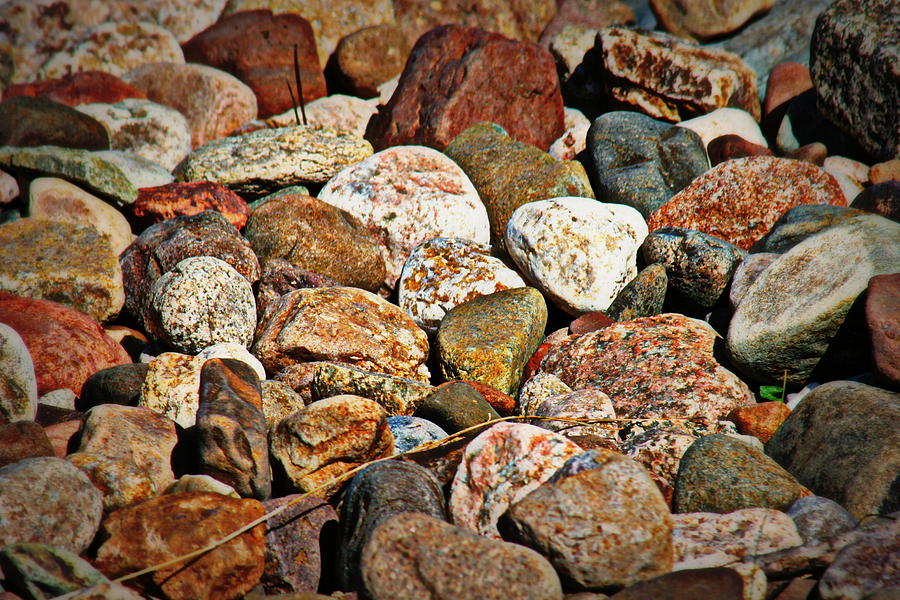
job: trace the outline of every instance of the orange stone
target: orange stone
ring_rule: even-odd
[[[791,411],[783,402],[771,401],[748,406],[738,407],[730,412],[726,419],[735,423],[740,434],[753,435],[764,443],[768,441],[786,418],[790,415]]]

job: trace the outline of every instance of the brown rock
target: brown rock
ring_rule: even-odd
[[[735,423],[740,434],[755,436],[764,443],[768,441],[781,424],[790,414],[790,410],[783,402],[771,401],[736,408],[729,413],[726,419]]]
[[[157,488],[150,476],[131,460],[86,453],[77,452],[68,455],[66,459],[87,475],[91,482],[101,493],[104,512],[107,513],[151,498],[157,495]]]
[[[768,148],[764,146],[750,142],[737,135],[731,134],[727,134],[713,139],[707,146],[707,150],[711,166],[715,166],[727,160],[747,157],[750,156],[774,156],[773,152]]]
[[[17,462],[22,459],[43,456],[54,456],[54,449],[42,426],[32,421],[18,421],[0,426],[0,467]]]
[[[764,130],[773,137],[777,132],[782,120],[786,114],[790,101],[813,87],[811,76],[807,66],[787,61],[776,64],[769,74],[762,111]]]
[[[495,411],[501,416],[508,416],[512,414],[515,409],[516,401],[511,396],[487,384],[480,382],[468,380],[464,382],[476,390]]]
[[[571,322],[569,326],[569,333],[573,335],[578,335],[591,332],[606,327],[616,322],[601,311],[593,311],[582,315]]]
[[[104,520],[101,526],[105,541],[97,551],[96,567],[108,577],[114,578],[149,567],[193,551],[223,537],[263,515],[263,507],[257,500],[236,499],[214,493],[200,492],[186,492],[164,495],[135,506],[114,512]],[[133,584],[143,592],[157,586],[169,600],[228,600],[240,597],[254,586],[263,573],[265,550],[265,524],[261,523],[227,543],[187,563],[180,563],[133,580]]]
[[[645,600],[655,598],[665,598],[669,600],[695,600],[699,598],[712,598],[731,599],[744,598],[742,577],[734,570],[722,567],[704,569],[694,569],[675,571],[628,587],[612,596],[610,600]]]
[[[122,347],[105,334],[100,324],[84,314],[55,302],[26,298],[0,291],[0,321],[15,329],[22,338],[32,357],[36,375],[38,396],[57,389],[68,388],[80,396],[82,386],[90,375],[101,369],[121,364],[131,363],[131,359]]]
[[[870,279],[865,304],[867,325],[869,331],[874,372],[877,378],[892,388],[900,388],[900,272],[888,275],[879,275]]]
[[[900,181],[885,181],[866,188],[855,197],[851,207],[884,216],[896,222],[900,222]]]
[[[608,27],[599,32],[597,41],[601,48],[602,69],[608,81],[609,94],[612,102],[626,110],[637,110],[655,118],[676,122],[708,113],[717,108],[732,107],[745,110],[759,120],[761,116],[754,71],[738,56],[729,52],[695,45],[661,32],[645,32],[617,27]]]
[[[0,103],[0,146],[34,146],[51,145],[92,150],[110,150],[109,134],[104,126],[94,118],[65,105],[42,97],[15,96]]]
[[[605,27],[613,25],[634,23],[635,19],[633,9],[627,4],[617,0],[558,0],[556,13],[541,33],[539,43],[545,46],[549,44],[553,37],[569,26],[575,26],[582,29],[591,30],[599,30]]]
[[[32,82],[11,85],[3,93],[3,99],[19,96],[43,97],[70,106],[92,103],[115,103],[128,98],[146,98],[144,93],[113,75],[104,71],[90,70],[71,74],[58,79],[45,79]]]
[[[804,161],[819,166],[823,166],[825,160],[828,156],[828,148],[822,143],[818,142],[814,142],[802,146],[786,154],[785,158]]]
[[[875,164],[870,167],[868,179],[870,184],[877,184],[889,181],[900,181],[900,159],[894,159],[888,161]]]
[[[197,35],[182,46],[187,61],[206,64],[230,73],[248,85],[256,95],[259,118],[282,113],[294,106],[287,86],[289,82],[298,103],[293,65],[294,50],[296,46],[303,101],[308,102],[327,94],[324,78],[316,50],[316,43],[310,23],[299,14],[285,13],[274,15],[268,10],[252,10],[230,14]]]
[[[44,430],[53,448],[54,455],[58,458],[64,458],[71,453],[77,451],[79,436],[83,423],[83,419],[72,419],[67,421],[45,426]]]
[[[196,182],[172,183],[166,185],[139,189],[137,199],[131,206],[132,212],[143,228],[173,217],[195,215],[209,209],[222,213],[230,223],[238,229],[244,228],[250,214],[250,208],[242,198],[222,184],[205,181]]]
[[[336,83],[338,87],[348,93],[361,98],[371,98],[379,96],[378,86],[400,75],[408,58],[412,46],[398,26],[385,24],[361,29],[345,37],[339,42],[326,67],[326,75]]]
[[[770,9],[775,4],[775,0],[651,0],[650,5],[662,29],[679,36],[704,40],[733,32],[755,16]]]
[[[264,266],[264,270],[258,285],[256,299],[257,312],[260,322],[270,307],[274,307],[283,295],[295,290],[305,288],[341,286],[341,283],[327,276],[303,269],[283,259],[276,258],[268,261]]]
[[[497,123],[518,140],[545,150],[564,132],[563,104],[554,60],[547,50],[536,45],[513,41],[495,33],[454,25],[446,25],[431,30],[416,42],[396,89],[389,102],[371,118],[365,135],[377,150],[396,145],[417,144],[443,149],[456,135],[471,125],[485,120]]]

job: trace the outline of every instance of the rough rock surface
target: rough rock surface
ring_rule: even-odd
[[[155,357],[148,364],[148,370],[141,389],[139,405],[166,416],[185,428],[191,427],[195,424],[199,398],[200,372],[206,359],[173,352],[166,352]]]
[[[883,382],[894,389],[900,389],[900,321],[900,274],[895,273],[888,275],[879,275],[870,279],[867,290],[866,303],[866,319],[871,341],[872,364],[875,375]]]
[[[109,134],[103,124],[92,116],[83,114],[72,108],[45,98],[32,98],[24,96],[15,96],[0,103],[0,145],[27,147],[35,146],[52,145],[91,150],[108,150],[110,146]]]
[[[406,39],[401,29],[395,25],[384,24],[360,29],[341,39],[326,67],[326,73],[330,81],[349,94],[363,98],[377,98],[379,94],[378,86],[399,76],[403,70],[412,46]]]
[[[150,499],[158,494],[157,488],[150,476],[131,460],[87,453],[76,452],[66,456],[66,459],[87,475],[91,482],[101,493],[104,513],[107,514],[115,510]]]
[[[21,336],[10,325],[0,322],[0,423],[14,422],[22,420],[34,420],[36,413],[38,400],[37,385],[33,360],[27,347]]]
[[[651,0],[651,6],[663,29],[678,36],[704,40],[733,32],[756,15],[771,9],[776,0],[691,0],[686,2],[675,0]]]
[[[158,222],[178,216],[189,216],[198,214],[208,209],[221,212],[235,228],[240,229],[246,224],[251,211],[242,198],[223,185],[205,181],[185,183],[173,183],[158,187],[140,188],[137,199],[131,206],[132,215],[146,228]]]
[[[57,79],[44,79],[28,83],[11,85],[4,90],[2,98],[9,98],[18,95],[46,98],[70,106],[92,103],[115,103],[130,98],[145,98],[142,92],[109,73],[97,70],[85,70]]]
[[[432,385],[406,378],[371,372],[336,363],[322,361],[317,364],[311,388],[311,392],[313,401],[319,400],[342,394],[350,394],[364,397],[374,401],[383,407],[389,416],[410,415],[415,411],[424,398],[433,390]]]

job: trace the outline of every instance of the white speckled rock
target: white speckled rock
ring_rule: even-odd
[[[372,100],[366,100],[353,96],[336,94],[319,98],[304,105],[308,124],[317,125],[352,134],[360,138],[364,136],[367,124],[372,115],[377,111],[377,103]],[[291,109],[281,114],[267,118],[265,122],[268,127],[289,127],[297,124],[295,110]]]
[[[744,110],[733,108],[720,108],[701,116],[682,121],[676,125],[691,130],[700,135],[705,147],[715,138],[725,135],[736,135],[747,141],[764,147],[768,147],[767,141],[763,135],[758,124],[751,114]]]
[[[456,237],[489,244],[489,225],[487,212],[474,186],[462,169],[448,157],[433,149],[420,146],[395,146],[382,151],[346,168],[328,181],[319,194],[318,198],[358,217],[381,241],[388,270],[386,284],[392,288],[400,276],[404,263],[411,252],[419,243],[437,237]]]
[[[208,360],[214,358],[230,358],[239,360],[251,366],[261,381],[266,379],[265,371],[261,362],[247,350],[246,346],[231,342],[221,342],[208,347],[198,353],[196,357]]]
[[[75,43],[50,57],[40,70],[40,78],[56,78],[75,72],[87,70],[100,70],[119,76],[134,68],[144,64],[161,62],[176,63],[184,63],[184,57],[178,41],[169,30],[149,22],[127,23],[117,23],[109,22],[90,29]]]
[[[512,505],[523,498],[546,481],[571,457],[583,451],[579,446],[560,435],[528,424],[503,422],[495,425],[483,432],[467,445],[452,484],[449,510],[454,523],[483,535],[500,539],[496,526],[498,518]]]
[[[195,424],[199,400],[200,372],[206,359],[178,353],[171,352],[161,354],[148,362],[148,371],[143,382],[139,404],[164,415],[186,428]]]
[[[566,107],[564,110],[566,130],[563,135],[551,144],[548,153],[561,160],[574,160],[578,154],[584,150],[586,146],[586,136],[591,124],[590,120],[579,110]]]
[[[553,395],[541,402],[534,410],[532,414],[542,417],[591,419],[615,419],[616,415],[610,397],[596,388],[588,387],[566,393]],[[594,435],[601,437],[615,437],[615,430],[611,429],[616,424],[595,423],[573,426],[571,422],[540,420],[535,419],[532,424],[548,430],[561,433],[566,436]]]
[[[493,293],[500,290],[525,287],[525,283],[517,273],[508,267],[499,259],[491,256],[489,247],[469,240],[439,237],[423,242],[412,251],[405,263],[398,284],[398,305],[421,327],[429,333],[434,333],[446,313],[453,308],[476,297]]]
[[[160,165],[154,162],[133,153],[116,150],[110,150],[91,153],[95,157],[117,166],[131,184],[137,189],[147,187],[155,187],[165,185],[173,181],[173,175]]]
[[[108,240],[117,257],[133,241],[134,237],[129,224],[122,213],[102,200],[75,185],[59,178],[44,177],[33,180],[29,187],[29,215],[33,218],[62,221],[92,227]]]
[[[674,570],[709,568],[728,565],[733,562],[739,562],[745,557],[764,554],[801,545],[803,542],[792,519],[781,511],[765,508],[748,508],[725,514],[709,513],[682,513],[673,515],[675,526],[673,532],[676,559]]]
[[[619,292],[637,274],[636,254],[648,232],[646,223],[638,211],[625,205],[607,204],[589,198],[562,197],[528,203],[515,210],[506,227],[506,245],[514,261],[542,292],[546,293],[562,308],[572,314],[576,314],[606,309]]]
[[[20,190],[17,182],[15,178],[9,174],[3,171],[0,171],[0,205],[8,204],[9,203],[19,196]]]
[[[520,415],[531,415],[541,403],[554,396],[568,393],[573,390],[554,374],[541,372],[530,378],[520,389],[517,402],[516,413]]]
[[[189,125],[184,115],[172,108],[143,99],[129,98],[113,104],[96,103],[79,105],[75,109],[94,118],[103,124],[109,134],[111,149],[131,152],[156,163],[171,171],[191,150],[191,137]]]
[[[37,383],[31,355],[19,334],[6,324],[0,322],[0,421],[34,420],[37,408]]]
[[[172,32],[180,43],[185,43],[195,35],[213,24],[217,21],[223,10],[227,0],[124,0],[125,10],[138,10],[153,17],[153,21]]]
[[[249,346],[252,341],[256,320],[256,307],[251,284],[228,263],[210,256],[197,256],[182,260],[156,280],[150,290],[146,324],[149,333],[178,351],[192,354],[214,344],[229,342]]]

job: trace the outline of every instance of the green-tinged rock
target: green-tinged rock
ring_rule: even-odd
[[[541,342],[547,319],[547,307],[542,295],[534,288],[526,287],[500,291],[468,301],[452,309],[443,319],[437,333],[437,341],[441,373],[445,381],[459,379],[487,384],[505,393],[514,395],[519,385],[523,367]]]
[[[665,267],[657,262],[648,266],[638,273],[638,275],[621,290],[604,313],[610,318],[617,321],[624,321],[661,314],[668,285],[668,279]]]
[[[500,418],[500,416],[478,391],[465,382],[448,382],[433,390],[422,402],[416,412],[415,416],[431,421],[447,431],[453,433],[487,421]]]
[[[756,242],[753,247],[753,252],[784,253],[812,235],[816,234],[832,226],[838,225],[856,216],[863,214],[863,211],[829,204],[804,204],[792,208],[782,215],[772,226],[767,234]]]
[[[504,249],[506,225],[515,209],[529,202],[569,196],[595,198],[583,166],[575,161],[561,161],[535,147],[519,142],[507,135],[503,128],[496,124],[484,122],[472,126],[461,132],[443,151],[460,166],[475,186],[487,210],[491,229],[491,243]]]
[[[373,400],[383,407],[388,416],[411,415],[427,395],[434,389],[431,385],[410,379],[381,373],[375,373],[335,363],[322,362],[317,365],[312,385],[312,397],[313,401],[344,394],[350,394]]]
[[[125,295],[121,268],[109,241],[93,228],[69,223],[38,219],[26,218],[0,225],[0,289],[25,297],[58,302],[81,312],[100,322],[108,321],[116,316],[124,305]]]
[[[4,584],[16,593],[29,600],[42,600],[94,585],[108,580],[102,573],[70,551],[42,544],[33,543],[10,544],[0,549],[0,566],[4,575]]]
[[[35,418],[38,401],[36,376],[31,354],[18,332],[8,325],[0,322],[0,423],[13,422],[23,420],[31,420]]]
[[[786,510],[806,491],[793,476],[766,455],[745,442],[725,434],[715,434],[699,438],[690,446],[680,461],[674,496],[674,510],[681,513],[696,512],[726,513],[745,508],[759,507]]]
[[[174,180],[170,172],[157,163],[130,152],[115,150],[96,152],[95,156],[119,168],[135,188],[156,187],[169,184]]]
[[[243,135],[217,139],[197,148],[178,165],[174,171],[177,181],[210,181],[226,185],[238,193],[256,196],[272,192],[284,187],[301,184],[323,183],[345,167],[371,155],[373,151],[370,143],[352,134],[317,126],[298,126],[292,127],[259,130]]]

